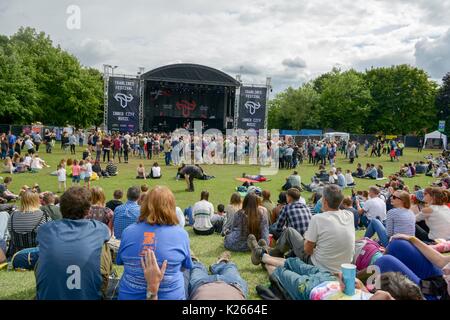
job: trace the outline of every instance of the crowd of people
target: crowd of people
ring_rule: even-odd
[[[159,152],[173,149],[171,137],[154,134],[101,136],[96,132],[88,136],[88,146],[81,159],[62,159],[54,171],[62,196],[33,187],[23,186],[17,195],[9,190],[14,180],[8,175],[0,186],[0,264],[9,261],[11,268],[35,270],[37,299],[168,299],[172,300],[225,299],[248,299],[248,284],[240,275],[238,266],[232,262],[232,252],[248,252],[251,263],[263,266],[268,273],[269,287],[259,285],[255,288],[261,297],[269,299],[331,300],[448,299],[450,257],[442,254],[450,251],[450,179],[447,172],[448,158],[443,156],[405,165],[396,173],[384,178],[383,167],[368,163],[365,170],[359,162],[355,172],[336,167],[335,158],[337,151],[347,155],[351,162],[359,156],[357,143],[334,143],[306,141],[300,147],[290,140],[280,145],[284,149],[281,164],[283,168],[292,169],[275,203],[269,190],[248,187],[244,197],[238,192],[231,194],[229,203],[212,204],[208,190],[201,190],[198,201],[184,209],[177,206],[173,192],[166,187],[141,185],[128,188],[125,203],[122,190],[115,190],[110,202],[101,187],[89,186],[93,176],[106,177],[117,175],[115,159],[127,161],[129,155],[150,159]],[[222,236],[225,250],[208,269],[194,254],[185,226],[192,227],[194,234],[207,240],[214,233]],[[188,191],[194,192],[193,179],[211,179],[199,165],[184,165],[180,159],[177,179],[185,178]],[[303,183],[296,167],[301,157],[308,156],[312,145],[311,162],[319,165],[319,170],[308,185]],[[340,272],[341,265],[351,263],[357,267],[356,293],[351,296],[346,295]],[[429,187],[409,189],[404,180],[431,172],[436,179]],[[143,162],[136,169],[137,179],[162,178],[160,165],[155,161],[147,174]],[[380,285],[375,287],[363,282],[371,275],[366,269],[375,265],[380,271]],[[38,147],[33,138],[25,137],[27,156],[35,157]],[[374,179],[374,184],[367,190],[354,190],[358,178]],[[124,265],[124,272],[118,279],[113,265]],[[305,190],[313,193],[310,201],[306,201],[302,194]],[[352,196],[343,196],[344,188],[352,188]],[[364,231],[364,238],[356,239],[358,229]],[[66,178],[71,177],[72,185],[67,189]],[[140,138],[148,140],[141,150]],[[108,167],[102,169],[101,154]],[[395,150],[402,150],[402,144],[395,144]],[[79,141],[68,135],[68,142]],[[393,147],[388,142],[386,155]],[[71,275],[75,280],[66,285]]]

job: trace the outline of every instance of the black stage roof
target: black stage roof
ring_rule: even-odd
[[[171,64],[173,65],[168,65],[154,69],[145,73],[141,77],[142,80],[153,81],[160,81],[169,82],[198,84],[235,87],[239,87],[240,83],[234,78],[219,70],[206,66],[195,64]]]

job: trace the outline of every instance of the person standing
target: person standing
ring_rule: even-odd
[[[69,139],[70,151],[72,155],[76,154],[76,144],[77,140],[75,135],[73,134],[72,133],[69,137]]]
[[[62,192],[61,191],[62,188],[65,193],[66,189],[66,181],[67,177],[66,174],[66,170],[64,164],[60,164],[58,167],[57,173],[58,181],[58,192]]]
[[[42,138],[39,132],[37,132],[33,137],[33,141],[35,145],[36,148],[36,152],[39,152],[39,147],[42,142]]]
[[[116,135],[113,141],[113,159],[114,161],[117,153],[119,159],[119,163],[121,163],[121,158],[120,151],[122,144],[119,136],[117,135]],[[109,162],[109,157],[108,160]]]
[[[102,140],[103,158],[103,162],[105,162],[107,157],[107,161],[110,162],[110,157],[111,141],[109,137],[110,136],[105,136],[103,140]]]
[[[50,130],[46,129],[44,135],[44,142],[46,145],[46,153],[51,153],[52,149],[52,145],[51,143],[52,139]]]

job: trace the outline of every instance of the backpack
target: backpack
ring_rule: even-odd
[[[11,260],[11,265],[13,269],[26,270],[34,270],[37,261],[39,257],[39,248],[37,247],[32,247],[34,248],[30,248],[24,249],[19,251],[14,254]]]
[[[354,257],[353,262],[356,266],[358,271],[365,269],[368,267],[374,254],[379,251],[381,246],[376,242],[366,237],[356,241],[355,246],[355,253]]]

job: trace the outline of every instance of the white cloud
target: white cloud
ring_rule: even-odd
[[[127,2],[116,0],[102,1],[76,0],[81,9],[82,19],[80,31],[66,29],[66,7],[75,3],[71,0],[21,0],[2,0],[0,6],[0,33],[11,35],[21,26],[31,26],[50,35],[54,42],[78,56],[83,64],[99,68],[105,63],[119,66],[117,73],[136,73],[141,66],[148,70],[177,61],[207,65],[227,72],[234,77],[243,65],[242,75],[245,82],[265,83],[265,76],[272,76],[274,91],[283,89],[290,85],[297,86],[315,76],[328,71],[337,64],[345,68],[356,68],[362,70],[368,67],[407,63],[423,67],[434,77],[439,77],[450,69],[447,57],[449,39],[447,31],[450,27],[450,1],[426,0],[405,1],[399,0],[380,0],[376,1],[348,0],[333,1],[329,0],[249,0],[244,2],[236,0],[170,0],[136,0]]]

